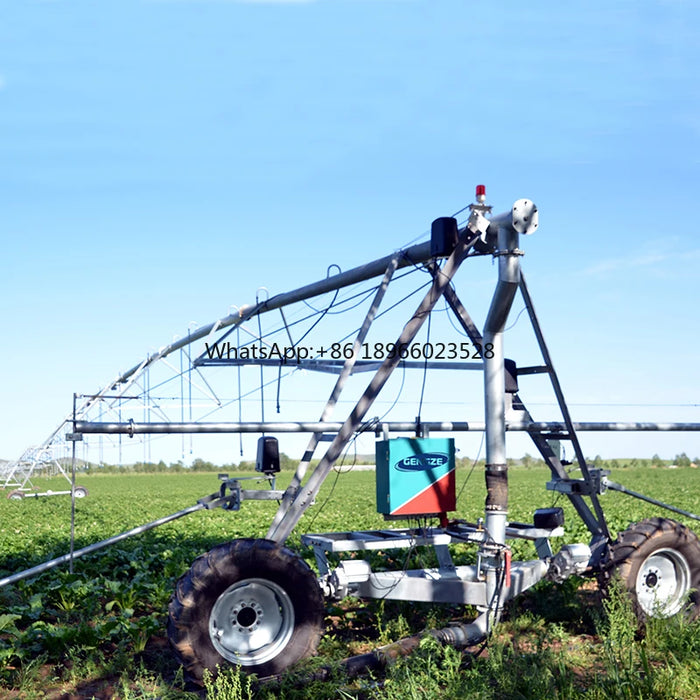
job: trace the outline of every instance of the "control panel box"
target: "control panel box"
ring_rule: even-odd
[[[396,438],[376,442],[376,485],[377,509],[379,513],[394,516],[417,516],[432,515],[454,511],[456,506],[455,451],[453,438]]]

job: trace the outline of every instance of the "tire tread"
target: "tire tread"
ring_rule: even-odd
[[[656,550],[665,547],[676,549],[684,554],[691,571],[691,588],[689,616],[695,619],[700,613],[700,540],[694,531],[674,520],[660,517],[652,517],[635,523],[619,534],[617,541],[610,545],[608,561],[599,580],[602,591],[606,592],[613,578],[618,574],[630,594],[636,614],[641,625],[646,621],[646,615],[637,602],[635,591],[635,568]]]
[[[315,653],[321,633],[324,611],[324,601],[314,573],[304,560],[287,548],[269,540],[243,538],[221,544],[196,559],[189,570],[178,581],[170,602],[167,630],[168,638],[176,656],[188,673],[200,682],[206,668],[215,673],[216,666],[230,664],[214,648],[209,637],[208,622],[211,609],[218,596],[235,582],[253,576],[277,580],[297,602],[295,610],[301,619],[285,649],[276,657],[261,665],[243,668],[263,676],[279,673],[300,659]]]

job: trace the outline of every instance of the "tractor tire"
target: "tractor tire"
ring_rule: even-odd
[[[10,492],[9,492],[7,496],[8,500],[22,500],[25,496],[24,492],[23,492],[19,490],[14,490]]]
[[[629,593],[638,619],[642,625],[650,617],[665,618],[683,611],[691,618],[696,618],[700,613],[700,541],[693,531],[674,520],[656,517],[636,523],[620,534],[617,541],[611,545],[605,579],[608,584],[617,574]]]
[[[205,668],[215,674],[217,666],[237,665],[262,677],[280,673],[301,659],[314,653],[322,631],[324,612],[324,600],[315,574],[301,558],[285,547],[265,539],[238,539],[218,546],[196,559],[188,572],[180,578],[169,606],[168,637],[178,659],[188,673],[197,681],[202,681]]]
[[[89,495],[88,489],[82,486],[76,486],[74,490],[75,497],[78,498],[83,498]]]

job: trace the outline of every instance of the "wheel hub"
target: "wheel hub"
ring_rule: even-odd
[[[690,590],[691,576],[689,564],[684,556],[679,552],[673,549],[660,549],[650,555],[642,564],[639,570],[636,581],[636,594],[638,602],[644,613],[650,616],[668,617],[675,614],[681,610],[687,601]]]
[[[239,609],[233,609],[233,615],[232,624],[238,625],[238,631],[243,631],[244,628],[250,631],[251,630],[260,626],[261,619],[263,615],[262,609],[256,606],[255,602],[251,602],[250,605],[245,605]]]
[[[650,571],[645,578],[645,586],[650,589],[654,588],[658,584],[659,580],[659,575],[658,571]]]
[[[288,643],[294,629],[294,614],[292,602],[285,590],[274,582],[264,579],[251,578],[237,582],[223,592],[213,606],[209,621],[210,638],[215,649],[227,660],[243,666],[259,665],[276,656]]]

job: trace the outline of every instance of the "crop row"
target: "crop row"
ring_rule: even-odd
[[[73,574],[64,566],[0,590],[0,682],[7,687],[19,687],[32,667],[51,668],[56,683],[78,682],[90,677],[118,677],[138,663],[149,672],[177,679],[177,669],[164,648],[164,631],[167,606],[176,581],[197,555],[224,541],[240,537],[263,537],[277,504],[251,501],[235,513],[218,510],[199,512],[76,561]],[[219,486],[215,474],[173,474],[90,475],[78,480],[90,490],[89,497],[76,502],[75,547],[80,547],[189,506]],[[68,552],[70,529],[70,499],[64,496],[16,501],[0,500],[0,577]],[[373,472],[353,472],[331,476],[289,543],[298,549],[300,533],[387,527],[375,510]],[[691,511],[700,511],[700,469],[622,469],[611,477],[629,487]],[[564,498],[545,490],[548,472],[538,469],[511,469],[510,518],[528,522],[534,509],[555,504],[564,506],[567,518],[565,542],[588,541],[587,533]],[[616,531],[658,512],[660,508],[611,492],[602,497],[611,528]],[[485,491],[482,473],[458,470],[459,516],[472,521],[482,515]],[[524,543],[513,554],[530,558],[534,556]],[[348,650],[324,646],[325,653],[344,655]],[[378,634],[376,618],[364,624]],[[62,487],[61,483],[45,483],[40,489]],[[301,551],[310,562],[314,561],[310,551]]]

